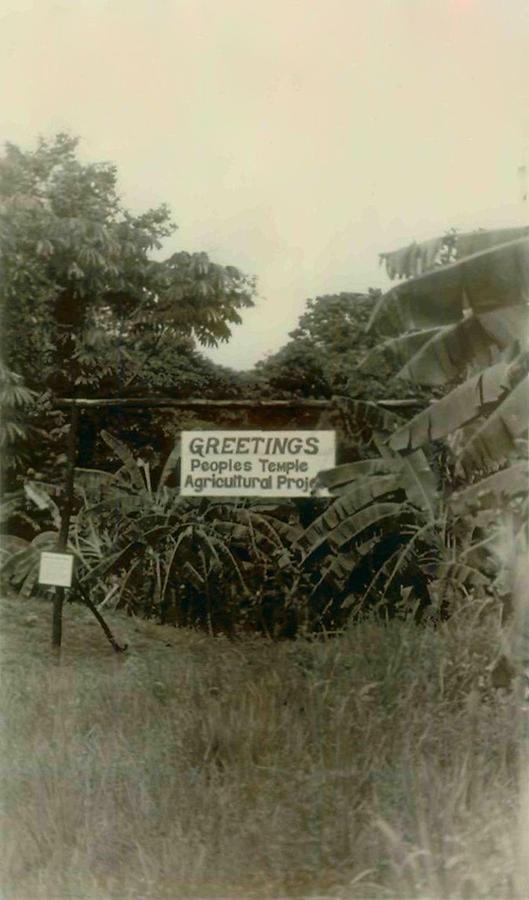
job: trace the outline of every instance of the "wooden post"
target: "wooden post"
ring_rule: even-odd
[[[69,525],[73,507],[74,485],[74,473],[77,454],[77,437],[80,411],[78,406],[74,404],[71,411],[70,426],[67,442],[67,456],[64,503],[61,518],[61,523],[57,545],[57,552],[66,552],[68,540]],[[61,646],[62,636],[62,615],[65,592],[65,587],[56,587],[53,607],[52,630],[52,647],[59,651]]]
[[[148,409],[163,408],[178,408],[202,410],[209,408],[215,409],[224,408],[258,410],[304,409],[311,410],[324,410],[333,408],[334,400],[316,399],[299,399],[261,400],[256,398],[246,399],[221,399],[217,400],[204,398],[179,399],[155,396],[154,397],[116,398],[87,398],[83,399],[59,398],[54,402],[55,409],[68,409],[76,405],[81,408],[93,409],[118,407]],[[410,398],[401,400],[383,399],[374,402],[376,406],[390,410],[410,409],[419,408],[425,405],[419,400]]]

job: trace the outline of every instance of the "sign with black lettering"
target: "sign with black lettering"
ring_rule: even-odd
[[[291,497],[311,497],[317,473],[335,466],[335,432],[326,430],[294,431],[227,431],[182,431],[181,492],[184,496]]]

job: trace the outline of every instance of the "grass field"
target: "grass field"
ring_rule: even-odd
[[[337,639],[275,643],[250,637],[235,642],[133,620],[116,613],[107,615],[118,637],[131,645],[125,654],[115,655],[87,610],[66,606],[63,652],[59,663],[49,649],[51,608],[45,601],[2,600],[2,880],[4,900],[139,898],[270,898],[291,897],[376,898],[512,898],[529,896],[524,860],[529,854],[520,831],[519,711],[511,692],[489,689],[487,671],[499,647],[499,622],[470,607],[441,628],[419,628],[410,621],[362,622]]]

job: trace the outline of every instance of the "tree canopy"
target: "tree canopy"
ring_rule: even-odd
[[[361,365],[367,354],[378,345],[379,339],[376,333],[367,331],[367,326],[381,292],[372,289],[367,293],[346,292],[322,296],[307,300],[306,309],[299,319],[297,328],[290,332],[290,340],[276,353],[256,365],[256,371],[272,388],[306,397],[330,397],[336,394],[371,400],[388,396],[388,380],[395,372],[395,365],[383,363],[376,374],[363,371]],[[391,386],[390,395],[397,397],[413,394],[413,388],[402,383]]]
[[[166,204],[136,216],[124,208],[118,193],[116,167],[109,163],[83,163],[78,156],[78,139],[60,133],[53,141],[40,140],[35,151],[26,151],[8,143],[0,160],[0,244],[2,271],[0,292],[4,360],[8,369],[22,375],[27,386],[40,392],[98,394],[127,389],[163,389],[192,376],[202,365],[195,351],[196,344],[214,346],[230,337],[230,326],[241,321],[240,311],[253,305],[254,280],[234,267],[212,262],[205,253],[177,252],[161,262],[151,256],[176,229]]]

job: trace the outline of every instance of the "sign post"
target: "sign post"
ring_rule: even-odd
[[[65,485],[65,496],[61,519],[61,525],[57,545],[57,553],[52,555],[64,557],[67,546],[70,519],[72,514],[74,490],[74,475],[77,445],[77,436],[80,411],[78,405],[72,405],[70,427],[67,444],[67,463]],[[52,629],[52,646],[59,652],[62,639],[62,613],[66,587],[63,581],[53,582],[56,586],[53,606]],[[61,562],[63,567],[62,575],[64,576],[65,561]]]

